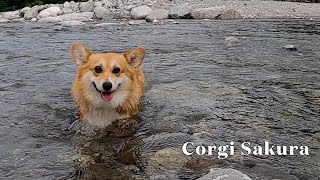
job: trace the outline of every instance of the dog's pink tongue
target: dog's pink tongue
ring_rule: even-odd
[[[106,102],[110,102],[112,99],[112,92],[103,92],[102,94],[101,92],[102,99]]]

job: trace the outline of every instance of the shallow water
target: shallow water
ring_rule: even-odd
[[[263,20],[217,21],[193,21],[187,20],[174,24],[167,22],[161,25],[146,24],[137,26],[131,26],[124,24],[96,27],[92,25],[77,27],[62,27],[52,24],[24,23],[0,24],[0,98],[0,141],[0,179],[162,179],[194,179],[207,173],[211,167],[229,167],[240,170],[254,179],[317,179],[320,175],[320,121],[320,22],[301,20]],[[146,48],[146,57],[143,64],[146,80],[146,91],[142,103],[140,116],[115,124],[106,131],[100,131],[80,126],[81,132],[76,134],[78,126],[69,131],[65,129],[77,118],[69,90],[75,71],[69,52],[69,46],[72,41],[82,42],[94,51],[124,51],[135,46],[142,46]],[[213,156],[204,158],[195,156],[189,157],[182,154],[181,145],[188,141],[203,145],[224,144],[233,141],[238,145],[245,140],[259,145],[266,141],[279,145],[306,145],[310,147],[310,156],[241,156],[237,151],[235,156],[220,160]],[[281,48],[288,44],[294,44],[299,51],[288,51]]]

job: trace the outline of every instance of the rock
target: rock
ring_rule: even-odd
[[[73,13],[73,10],[69,8],[63,8],[62,10],[62,14],[68,14]]]
[[[21,9],[20,12],[20,17],[24,17],[24,14],[32,8],[29,7],[25,7]]]
[[[155,20],[160,20],[167,19],[169,18],[168,13],[169,11],[165,9],[155,9],[157,10],[152,10],[150,14],[146,17],[146,21],[149,22],[153,22]]]
[[[237,43],[241,41],[236,37],[234,36],[226,36],[228,37],[224,37],[224,40],[229,43]]]
[[[136,6],[132,5],[126,5],[128,6],[123,6],[123,9],[127,11],[130,11]]]
[[[115,19],[116,13],[114,12],[105,12],[102,16],[102,20],[105,21],[110,21],[114,19]]]
[[[243,17],[240,15],[240,12],[235,10],[229,9],[229,10],[223,13],[219,16],[218,15],[217,19],[225,20],[240,19]]]
[[[92,12],[94,8],[94,4],[93,0],[89,0],[89,1],[81,3],[80,2],[79,10],[80,8],[80,12]]]
[[[0,23],[3,23],[10,22],[10,20],[2,18],[0,18]]]
[[[122,8],[123,4],[124,3],[120,0],[118,0],[117,2],[116,0],[116,4],[115,8],[120,9]]]
[[[127,23],[130,25],[138,25],[143,24],[146,22],[143,20],[131,20]]]
[[[38,14],[41,10],[45,9],[45,6],[37,6],[39,5],[32,7],[30,10],[26,11],[24,15],[24,19],[29,20],[33,19],[31,18],[36,18]]]
[[[61,25],[64,26],[74,26],[85,25],[86,23],[80,21],[74,20],[70,20],[72,21],[65,21],[61,22]]]
[[[156,20],[156,19],[151,22],[155,25],[159,25],[162,24],[158,21],[160,20]]]
[[[19,10],[15,10],[17,11],[11,11],[5,12],[4,11],[2,15],[4,19],[8,19],[8,20],[20,18],[20,14]]]
[[[114,19],[122,20],[123,19],[129,19],[130,17],[130,12],[125,10],[122,10],[114,14]]]
[[[51,15],[49,14],[51,13],[45,10],[47,9],[43,10],[39,13],[38,12],[37,18],[39,19],[45,17],[50,17]],[[41,14],[40,15],[40,13],[41,13]]]
[[[167,22],[170,22],[172,24],[178,24],[180,23],[176,21],[171,19]]]
[[[35,22],[39,19],[35,18],[32,18],[31,21],[33,22]]]
[[[151,12],[153,10],[148,6],[145,5],[143,6],[136,7],[131,10],[130,15],[132,19],[136,19],[137,20],[146,18]]]
[[[98,24],[93,25],[96,27],[101,27],[113,25],[119,25],[119,23],[100,23]]]
[[[203,176],[203,177],[198,178],[197,180],[219,180],[217,179],[226,180],[235,180],[233,179],[242,180],[251,180],[251,178],[247,175],[237,170],[229,168],[228,169],[218,168],[212,168],[208,174]]]
[[[75,12],[79,11],[79,3],[77,3],[73,1],[70,2],[70,7],[68,8],[72,9],[73,12]]]
[[[105,8],[103,7],[102,7],[95,7],[94,10],[94,15],[96,19],[101,19],[105,16],[103,15],[109,11]]]
[[[293,45],[286,45],[282,47],[284,48],[283,49],[290,51],[297,51],[297,48]]]
[[[22,18],[16,18],[18,19],[13,19],[10,21],[15,22],[22,22],[26,19]]]
[[[150,180],[167,180],[178,179],[182,179],[180,178],[179,177],[179,176],[175,174],[166,173],[164,174],[150,176]]]
[[[44,17],[46,18],[42,18],[37,21],[43,23],[45,23],[58,22],[60,21],[55,18],[57,17]]]
[[[65,7],[64,6],[63,4],[56,4],[58,5],[54,5],[60,8],[61,10]]]
[[[93,19],[94,12],[84,12],[82,13],[77,13],[65,14],[60,16],[52,17],[47,17],[39,19],[38,22],[54,22],[69,21],[73,20],[84,21],[89,21]]]
[[[61,11],[59,7],[50,7],[48,8],[43,10],[39,12],[39,14],[37,16],[38,19],[46,17],[52,17],[57,16],[60,12]]]
[[[187,4],[182,4],[182,5],[171,7],[169,10],[169,18],[172,19],[176,19],[180,18],[182,19],[186,19],[190,18],[190,17],[192,6]]]
[[[166,173],[170,171],[178,171],[183,167],[185,163],[189,160],[190,156],[185,156],[182,152],[180,148],[165,148],[157,151],[153,153],[147,153],[145,158],[150,160],[148,162],[148,166],[145,170],[147,174],[154,175],[162,173]]]
[[[102,7],[103,5],[104,4],[100,1],[97,1],[94,3],[94,7]]]
[[[75,1],[70,1],[70,6],[78,6],[80,4],[75,2],[73,2]]]
[[[107,0],[102,0],[102,6],[106,8],[112,8],[114,5],[115,4]]]
[[[64,8],[71,8],[71,4],[69,2],[65,2],[63,5]]]
[[[223,162],[223,160],[216,158],[210,158],[196,157],[192,157],[191,159],[186,162],[185,167],[194,171],[205,171],[211,166],[218,164],[222,164]]]
[[[123,144],[120,149],[119,148],[116,154],[117,157],[119,162],[120,162],[127,165],[131,165],[136,164],[140,157],[139,156],[141,150],[141,146],[142,142],[141,139],[137,138]]]
[[[301,177],[301,175],[299,178],[285,170],[281,168],[273,166],[272,164],[268,165],[264,163],[260,164],[259,163],[250,168],[250,172],[255,172],[254,174],[259,177],[261,177],[260,179],[266,179],[262,177],[268,177],[267,179],[277,180],[292,180],[309,179],[320,179],[318,178],[308,177],[307,172],[305,177]]]
[[[27,20],[31,20],[31,19],[36,17],[38,13],[38,10],[32,9],[28,10],[26,13],[25,11],[24,18]]]
[[[225,6],[216,6],[218,7],[201,8],[193,10],[191,13],[192,18],[197,19],[215,19],[220,15],[225,12]]]

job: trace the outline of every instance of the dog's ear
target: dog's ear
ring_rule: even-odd
[[[92,53],[92,51],[86,48],[82,45],[77,43],[72,43],[72,44],[70,48],[71,54],[73,58],[73,59],[77,66],[80,66],[86,63],[87,63],[89,57]]]
[[[145,51],[144,48],[135,48],[130,50],[125,53],[124,54],[124,55],[126,58],[129,65],[135,68],[141,65],[141,64],[143,60],[145,55]]]

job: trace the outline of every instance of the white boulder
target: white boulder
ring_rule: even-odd
[[[143,5],[145,6],[141,6],[133,8],[132,9],[130,13],[130,15],[132,19],[136,19],[137,20],[146,18],[151,12],[152,10],[149,6]]]
[[[19,10],[15,10],[17,11],[13,11],[3,12],[2,15],[4,19],[8,19],[8,20],[20,18],[20,14]]]
[[[94,15],[96,19],[102,19],[104,16],[108,11],[106,8],[102,7],[95,7],[94,10]]]
[[[47,17],[39,19],[38,22],[54,22],[69,21],[73,20],[82,21],[91,21],[93,19],[94,15],[94,13],[92,12],[84,12],[82,13],[77,13],[65,14],[60,16],[52,17]]]
[[[26,20],[31,20],[32,18],[36,18],[39,12],[40,11],[46,8],[44,7],[46,6],[40,5],[42,6],[35,5],[37,6],[34,6],[29,10],[25,12],[24,17]]]
[[[96,1],[94,4],[95,7],[102,7],[103,5],[102,1]]]
[[[202,8],[196,9],[192,11],[191,12],[191,16],[195,19],[215,19],[220,15],[226,11],[226,10],[225,6],[215,6],[217,7]]]
[[[29,7],[25,7],[21,9],[20,12],[20,17],[24,17],[24,14],[32,8]]]
[[[68,8],[63,8],[62,10],[62,14],[68,14],[73,13],[73,10]]]
[[[205,175],[204,176],[197,179],[198,180],[236,180],[252,180],[249,176],[243,173],[238,170],[233,169],[229,168],[226,169],[222,168],[211,168],[209,173]]]
[[[80,3],[80,6],[79,7],[81,12],[92,12],[94,8],[94,4],[93,0],[88,0],[90,1]]]
[[[50,7],[41,11],[40,12],[37,16],[38,19],[46,17],[52,17],[57,16],[60,12],[61,11],[59,7]]]
[[[71,6],[70,2],[66,1],[63,5],[64,8],[71,8]]]
[[[168,19],[169,17],[168,13],[169,11],[165,9],[155,9],[157,10],[152,10],[150,14],[146,17],[146,21],[151,22],[153,22],[155,20],[159,20]]]
[[[169,9],[169,18],[172,19],[176,19],[183,18],[181,19],[189,18],[190,16],[191,11],[192,7],[192,6],[186,3],[187,4],[183,4],[176,6],[174,6]]]

